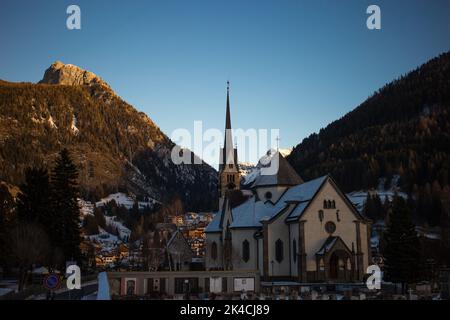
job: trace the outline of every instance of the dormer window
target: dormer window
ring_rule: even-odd
[[[265,198],[268,200],[272,199],[272,192],[268,191],[265,193]]]
[[[336,208],[335,200],[324,200],[323,203],[323,208],[326,209],[332,209]]]

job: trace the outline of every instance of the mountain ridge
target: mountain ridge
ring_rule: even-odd
[[[0,80],[0,180],[18,186],[22,180],[25,168],[29,166],[42,165],[50,166],[60,148],[66,147],[71,151],[80,170],[80,181],[84,198],[99,198],[118,191],[128,191],[140,197],[149,196],[165,202],[177,196],[191,209],[208,210],[215,204],[217,180],[216,171],[205,163],[198,165],[175,165],[170,160],[170,151],[175,145],[145,113],[139,111],[116,95],[109,85],[93,73],[72,65],[67,65],[57,62],[47,69],[43,78],[39,83],[14,83]],[[208,200],[203,196],[206,191],[212,196]]]

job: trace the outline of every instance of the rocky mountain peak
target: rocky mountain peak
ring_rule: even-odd
[[[70,85],[74,86],[79,85],[89,85],[98,84],[106,88],[111,90],[108,84],[99,77],[93,73],[71,64],[65,64],[60,61],[56,61],[46,70],[43,79],[38,83],[53,84]]]

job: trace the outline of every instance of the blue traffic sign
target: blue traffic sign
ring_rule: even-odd
[[[54,273],[49,273],[44,279],[43,283],[44,287],[50,290],[54,290],[60,287],[60,279],[59,275]]]

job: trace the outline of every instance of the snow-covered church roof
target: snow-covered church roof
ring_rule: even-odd
[[[281,153],[277,151],[271,154],[268,154],[261,158],[257,166],[257,172],[252,179],[253,180],[249,188],[254,188],[266,186],[273,186],[277,185],[284,186],[292,186],[297,185],[303,183],[303,180],[301,178],[291,166]],[[273,173],[272,174],[272,169],[275,169]],[[248,179],[245,183],[249,183]]]
[[[232,219],[231,228],[257,228],[262,226],[261,221],[271,219],[283,210],[291,209],[291,211],[287,219],[288,221],[298,219],[304,211],[309,203],[329,176],[322,176],[322,177],[297,185],[288,189],[275,204],[269,201],[261,201],[255,196],[250,197],[247,201],[236,207],[231,209]],[[207,226],[205,232],[219,232],[223,229],[221,225],[223,211],[220,211],[215,214],[213,221]],[[296,203],[294,207],[289,207],[289,203]]]

